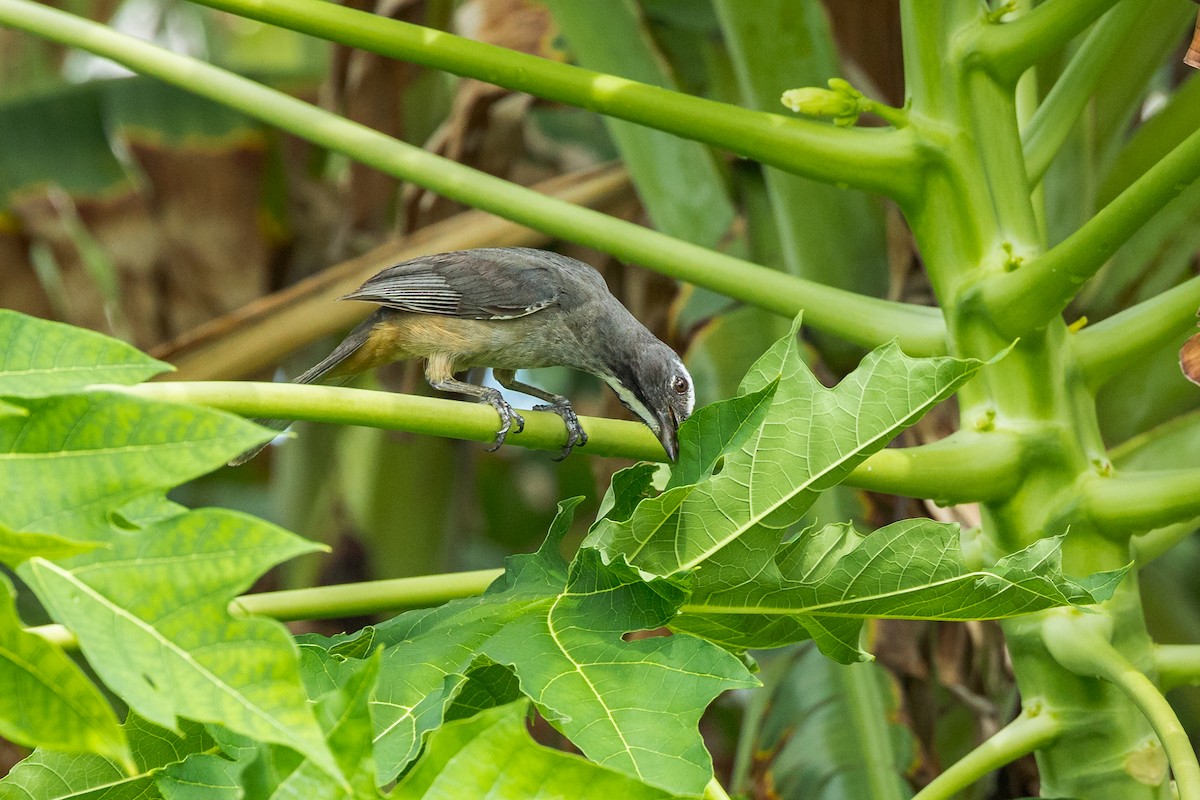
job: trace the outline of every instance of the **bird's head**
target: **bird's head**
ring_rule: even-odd
[[[621,363],[611,365],[613,374],[604,378],[617,394],[620,401],[643,421],[655,434],[672,461],[676,460],[679,448],[677,434],[678,426],[690,416],[694,407],[695,397],[691,376],[677,354],[669,347],[656,339],[646,342]]]

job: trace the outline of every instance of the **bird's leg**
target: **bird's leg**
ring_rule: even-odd
[[[555,461],[560,461],[566,458],[575,446],[584,446],[588,440],[587,434],[582,428],[576,414],[567,398],[516,380],[514,370],[493,369],[493,373],[497,381],[505,388],[516,391],[547,401],[547,405],[535,405],[532,410],[551,411],[563,419],[568,432],[568,437],[561,454]]]
[[[515,433],[520,433],[524,427],[524,419],[503,398],[500,392],[493,388],[480,386],[450,378],[436,380],[429,380],[430,385],[436,389],[476,397],[478,401],[490,404],[498,413],[501,423],[492,446],[485,448],[489,451],[495,451],[503,444],[507,435],[516,423]]]

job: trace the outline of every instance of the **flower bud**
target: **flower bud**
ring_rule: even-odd
[[[844,79],[833,78],[828,81],[829,90],[815,87],[807,87],[785,91],[781,98],[782,104],[793,111],[815,117],[831,118],[838,126],[849,126],[855,123],[863,109],[861,103],[863,95]]]

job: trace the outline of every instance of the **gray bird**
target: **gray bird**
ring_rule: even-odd
[[[501,386],[547,401],[533,409],[551,411],[563,418],[569,434],[560,459],[588,440],[568,399],[516,380],[516,370],[564,365],[599,376],[614,390],[620,400],[654,432],[672,461],[678,456],[677,428],[693,411],[694,395],[690,374],[674,351],[655,337],[610,293],[600,273],[585,263],[556,253],[526,248],[486,248],[428,255],[384,269],[342,299],[373,302],[381,306],[351,332],[328,357],[295,379],[296,383],[314,383],[347,377],[393,361],[424,358],[426,380],[436,389],[467,395],[492,405],[501,418],[492,451],[500,446],[514,426],[519,434],[525,422],[496,389],[456,380],[455,374],[474,367],[490,367]],[[258,447],[229,462],[241,465],[262,450]],[[268,421],[280,429],[287,423]]]

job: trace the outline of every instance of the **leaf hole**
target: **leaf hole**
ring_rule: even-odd
[[[622,641],[629,642],[653,638],[666,637],[673,635],[669,628],[664,627],[653,629],[647,629],[628,632],[622,635]]]
[[[712,475],[714,476],[719,475],[725,466],[725,455],[720,455],[713,464]]]

